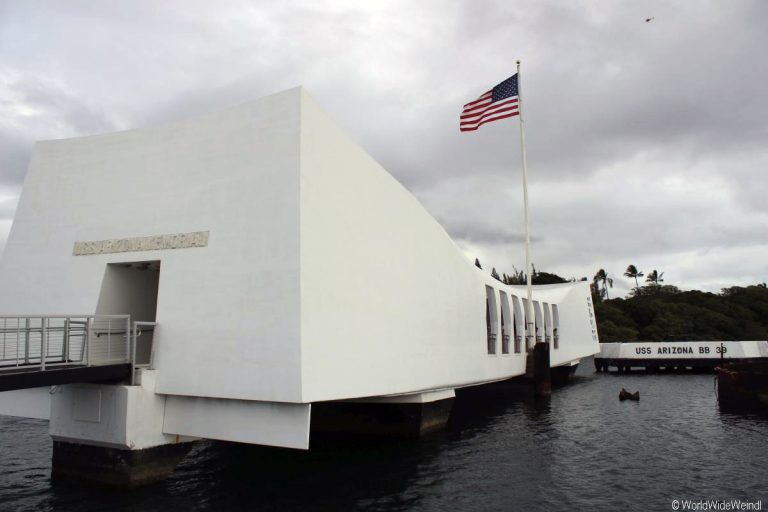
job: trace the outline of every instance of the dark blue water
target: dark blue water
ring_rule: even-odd
[[[47,433],[47,422],[0,417],[0,510],[145,511],[218,511],[239,510],[278,511],[346,511],[629,510],[671,510],[672,499],[761,499],[768,508],[768,421],[759,417],[721,414],[717,408],[712,375],[630,375],[592,374],[591,361],[580,368],[575,383],[556,392],[547,404],[517,397],[495,398],[486,402],[474,396],[459,402],[448,431],[417,441],[356,441],[320,440],[310,452],[268,449],[225,443],[199,443],[166,482],[134,491],[118,492],[50,480],[51,441]],[[641,391],[641,402],[618,402],[620,387]]]

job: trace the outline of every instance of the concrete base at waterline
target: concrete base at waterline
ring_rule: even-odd
[[[171,444],[138,450],[128,450],[79,444],[60,441],[53,441],[52,479],[70,479],[113,487],[132,488],[160,481],[170,475],[181,460],[190,450],[192,443]]]
[[[536,343],[533,348],[532,357],[532,365],[534,389],[537,396],[550,396],[552,391],[552,386],[550,362],[550,352],[548,343]]]
[[[312,431],[319,433],[345,434],[387,437],[416,438],[443,429],[447,424],[453,404],[454,397],[425,403],[376,403],[334,402],[313,404],[312,417]]]
[[[719,407],[722,412],[735,413],[747,413],[768,414],[768,361],[756,361],[732,363],[716,368],[717,395]]]
[[[578,367],[577,363],[572,365],[564,365],[551,368],[550,372],[552,387],[560,387],[566,385],[573,380],[573,378]]]

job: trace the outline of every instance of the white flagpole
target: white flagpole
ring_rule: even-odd
[[[532,270],[530,254],[530,229],[529,216],[528,193],[528,178],[523,114],[522,101],[522,95],[520,69],[520,60],[517,60],[518,103],[518,108],[520,124],[521,145],[521,149],[523,168],[523,184],[524,206],[525,232],[525,248],[527,283],[527,301],[525,314],[527,325],[528,338],[526,342],[527,349],[531,338],[535,339],[535,323],[532,314]]]

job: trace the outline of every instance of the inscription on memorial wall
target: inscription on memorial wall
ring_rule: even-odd
[[[118,239],[74,242],[73,255],[78,256],[102,254],[177,249],[201,247],[208,247],[209,231],[160,235]]]

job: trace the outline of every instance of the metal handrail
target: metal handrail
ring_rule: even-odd
[[[44,318],[56,319],[63,318],[80,318],[119,319],[130,317],[130,315],[118,314],[43,314],[24,314],[4,315],[0,314],[0,319],[23,318],[21,319],[32,318],[37,318],[35,319]]]
[[[138,364],[136,361],[136,356],[137,338],[139,338],[143,332],[141,328],[143,326],[150,326],[154,327],[158,325],[157,322],[141,321],[135,321],[133,324],[133,334],[131,352],[131,359],[132,363],[131,374],[131,385],[136,385],[136,372],[137,368],[152,368],[154,356],[154,339],[150,350],[149,362]],[[145,332],[153,332],[155,329],[146,329]]]
[[[38,315],[0,315],[0,342],[2,346],[0,353],[0,370],[18,369],[43,371],[51,367],[82,366],[129,363],[133,361],[130,348],[131,340],[131,330],[130,315]]]

